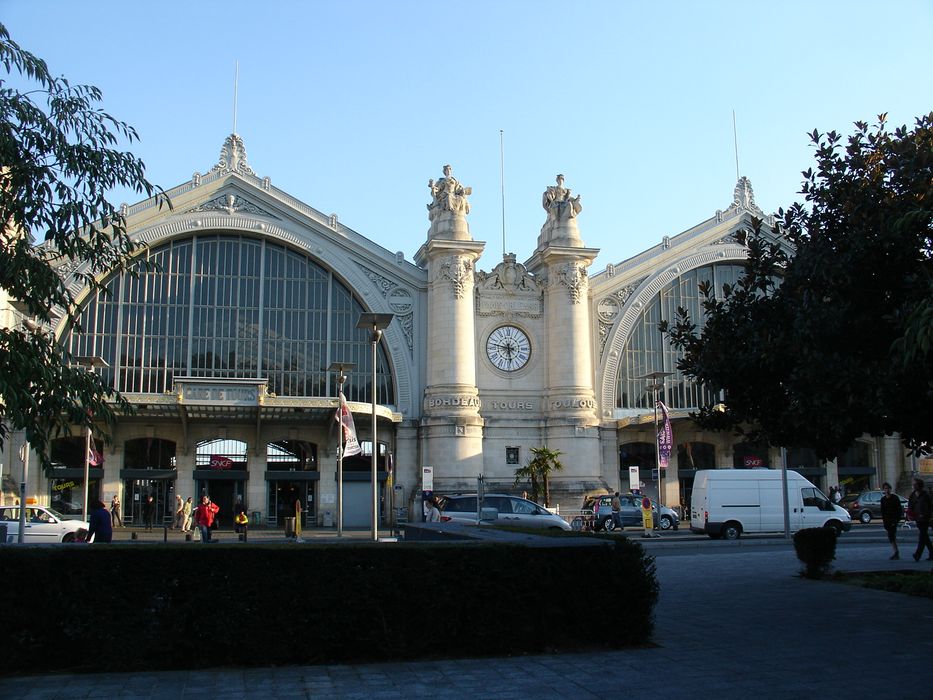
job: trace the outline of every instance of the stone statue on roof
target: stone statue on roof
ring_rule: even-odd
[[[432,202],[428,206],[429,211],[436,209],[464,215],[469,214],[470,208],[467,196],[472,194],[472,188],[463,186],[451,173],[452,167],[448,164],[443,167],[444,177],[437,180],[429,180],[428,185],[432,195]]]
[[[548,186],[542,196],[542,206],[546,210],[548,221],[559,222],[576,217],[583,210],[579,195],[573,197],[570,189],[564,186],[564,176],[560,173],[556,178],[556,185]]]

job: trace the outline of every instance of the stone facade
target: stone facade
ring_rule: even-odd
[[[599,251],[584,246],[585,213],[581,198],[565,186],[562,174],[543,191],[544,222],[535,249],[524,263],[512,252],[499,260],[484,261],[484,243],[471,237],[468,220],[472,189],[461,184],[446,165],[441,178],[429,181],[428,235],[410,263],[401,253],[392,255],[356,232],[280,190],[250,168],[242,139],[232,134],[214,167],[169,191],[175,209],[159,209],[151,199],[125,208],[130,232],[153,248],[167,242],[218,231],[278,244],[307,255],[347,287],[366,311],[395,314],[381,341],[392,376],[393,400],[377,407],[379,437],[391,459],[382,463],[379,486],[386,520],[395,517],[391,507],[407,507],[421,487],[421,467],[433,466],[436,491],[473,491],[480,475],[498,488],[512,488],[515,469],[530,460],[532,447],[544,446],[561,451],[565,469],[552,478],[552,500],[565,510],[578,508],[585,492],[630,488],[626,460],[637,454],[626,446],[654,443],[653,411],[643,405],[627,407],[620,396],[625,353],[651,305],[665,287],[691,271],[721,264],[740,264],[746,258],[745,238],[755,216],[767,219],[755,203],[750,182],[742,177],[734,190],[732,204],[696,226],[637,255],[593,273],[590,268]],[[262,520],[276,522],[274,483],[305,483],[310,521],[325,523],[335,512],[337,437],[332,425],[336,391],[321,396],[277,395],[258,384],[250,395],[222,392],[237,382],[218,378],[210,381],[220,393],[201,402],[179,381],[162,393],[129,392],[140,413],[119,421],[96,482],[101,499],[119,492],[127,502],[126,484],[140,476],[124,467],[125,446],[132,440],[164,440],[176,446],[171,469],[161,477],[173,479],[174,493],[192,494],[216,477],[197,464],[197,446],[213,439],[235,440],[247,445],[232,488]],[[731,466],[735,437],[704,433],[690,421],[688,408],[672,411],[676,445],[703,445],[722,466]],[[864,439],[872,487],[904,473],[904,458],[895,441]],[[282,473],[271,460],[266,445],[301,440],[317,446],[315,468],[300,477]],[[680,503],[692,477],[675,450],[662,492],[665,503]],[[365,522],[367,475],[351,474],[345,522]],[[9,485],[19,480],[19,435],[3,450],[4,499],[12,498]],[[369,403],[350,401],[361,442],[371,439]],[[53,495],[51,481],[33,471],[27,493],[46,503]],[[826,488],[842,481],[846,473],[832,462],[810,477]],[[10,326],[18,321],[16,314],[3,302],[0,320]],[[778,450],[759,456],[772,467],[781,464]],[[644,487],[650,492],[658,486],[643,469]],[[70,284],[77,284],[73,269],[61,271]]]

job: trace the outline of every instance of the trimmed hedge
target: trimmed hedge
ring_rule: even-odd
[[[812,528],[800,530],[794,534],[793,540],[797,558],[806,565],[802,575],[808,578],[822,578],[829,570],[831,563],[835,558],[837,535],[835,529],[830,527]]]
[[[653,560],[638,544],[622,540],[610,546],[558,546],[541,548],[489,545],[412,544],[335,546],[253,545],[180,545],[24,547],[0,547],[0,563],[10,585],[4,617],[7,635],[0,667],[5,673],[63,670],[101,671],[328,663],[515,654],[587,648],[615,648],[646,644],[650,639],[658,590]],[[610,635],[593,633],[594,600],[590,592],[595,581],[601,593],[597,614],[609,620],[626,620]]]

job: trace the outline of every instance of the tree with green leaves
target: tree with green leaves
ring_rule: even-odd
[[[933,113],[917,119],[914,127],[888,131],[884,114],[873,127],[859,121],[846,141],[836,132],[810,134],[816,150],[816,168],[805,171],[801,193],[805,200],[777,213],[776,231],[767,231],[760,221],[750,242],[746,273],[737,285],[718,290],[705,286],[702,326],[681,308],[673,325],[661,324],[683,356],[678,368],[716,392],[725,391],[725,411],[703,407],[695,418],[706,428],[731,429],[772,445],[813,448],[824,460],[841,455],[859,436],[899,433],[906,447],[922,454],[933,450],[933,423],[929,420],[933,398],[933,146]]]
[[[552,450],[545,446],[537,448],[532,447],[531,451],[534,456],[525,466],[516,469],[514,484],[518,484],[525,481],[530,481],[532,493],[532,500],[538,501],[539,494],[543,492],[544,504],[547,508],[550,504],[549,479],[550,473],[563,470],[563,465],[559,458],[562,453],[558,450]]]
[[[24,92],[11,86],[9,79],[0,78],[0,283],[1,295],[22,317],[14,326],[0,329],[0,446],[15,431],[22,431],[46,469],[50,466],[50,444],[54,436],[69,433],[72,427],[111,426],[117,411],[130,411],[130,405],[89,368],[82,366],[58,344],[49,329],[59,318],[80,334],[76,300],[64,277],[67,269],[79,286],[100,291],[109,272],[129,269],[140,246],[127,235],[124,214],[107,200],[108,193],[121,186],[167,203],[163,190],[146,181],[143,162],[129,152],[119,150],[120,143],[139,139],[134,129],[100,109],[101,91],[90,85],[73,85],[63,77],[54,77],[45,62],[20,47],[0,24],[0,60],[7,76],[17,75],[30,86]]]

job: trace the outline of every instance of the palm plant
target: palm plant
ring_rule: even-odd
[[[549,475],[553,472],[563,470],[563,465],[559,458],[562,452],[542,446],[537,448],[531,447],[533,457],[526,465],[518,468],[515,473],[515,485],[525,480],[530,481],[532,496],[532,500],[538,501],[539,491],[543,490],[544,505],[548,508],[550,499],[549,486]]]

